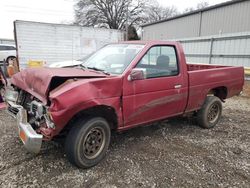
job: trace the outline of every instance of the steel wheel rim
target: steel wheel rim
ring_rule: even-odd
[[[214,103],[214,105],[213,103],[209,109],[207,117],[209,122],[212,123],[216,122],[217,118],[218,120],[220,108],[218,103]]]
[[[102,151],[105,145],[106,138],[105,133],[103,128],[99,127],[94,127],[96,128],[92,128],[85,137],[83,144],[83,155],[88,159],[93,159],[97,157]]]

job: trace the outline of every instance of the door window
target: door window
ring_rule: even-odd
[[[0,51],[14,50],[16,50],[16,48],[12,46],[8,46],[0,45]]]
[[[164,77],[178,75],[179,71],[178,70],[178,65],[175,48],[172,46],[154,46],[147,52],[137,65],[136,68],[142,68],[146,70],[146,78],[151,78]]]

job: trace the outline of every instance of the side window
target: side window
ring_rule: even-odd
[[[6,49],[7,51],[6,46],[0,46],[0,51],[5,51]]]
[[[16,48],[12,46],[6,46],[7,48],[7,50],[16,50]]]
[[[16,50],[16,48],[12,46],[0,46],[0,51],[14,50]]]
[[[148,51],[137,65],[136,68],[144,68],[146,71],[146,77],[149,78],[155,78],[160,77],[173,76],[178,74],[178,66],[176,54],[175,49],[173,46],[154,46]]]

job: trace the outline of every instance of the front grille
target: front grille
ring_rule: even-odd
[[[11,106],[8,106],[8,110],[12,115],[16,116],[19,111],[18,109]]]
[[[25,94],[21,91],[19,94],[17,102],[18,104],[22,105],[23,101],[25,98]]]
[[[32,99],[31,100],[31,95],[25,91],[23,90],[21,90],[19,94],[18,101],[17,99],[17,104],[22,106],[22,107],[28,111],[32,111],[31,110],[30,104]]]
[[[31,110],[34,114],[36,112],[38,108],[37,105],[33,104],[31,106],[32,108]]]

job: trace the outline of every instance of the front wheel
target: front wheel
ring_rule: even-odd
[[[65,149],[66,155],[70,162],[75,165],[81,168],[89,168],[99,163],[104,157],[109,146],[111,134],[109,125],[106,120],[100,117],[96,117],[94,118],[90,118],[77,121],[73,126],[68,135],[66,139],[65,145]]]
[[[218,97],[214,96],[208,96],[205,101],[205,102],[200,110],[198,111],[197,116],[198,123],[201,127],[209,129],[209,128],[213,128],[218,122],[221,116],[222,112],[222,105],[221,101]]]

